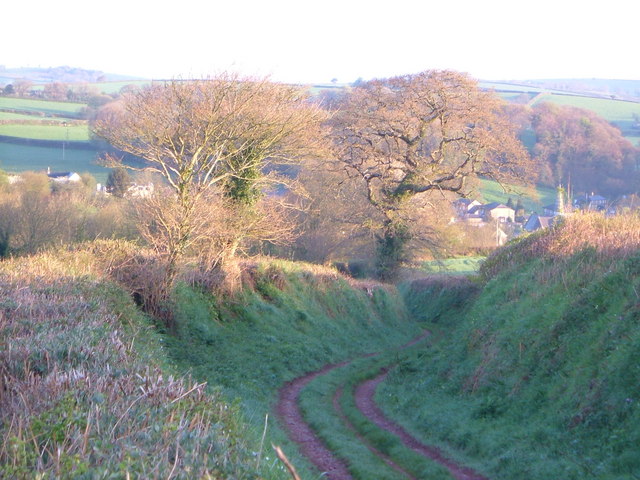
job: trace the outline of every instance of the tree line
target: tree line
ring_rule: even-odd
[[[309,89],[226,73],[203,80],[159,82],[143,88],[125,89],[119,97],[100,108],[92,124],[93,132],[117,150],[103,159],[108,166],[156,176],[154,195],[143,199],[113,198],[98,202],[84,198],[94,213],[108,207],[136,229],[138,240],[152,250],[162,269],[163,283],[168,293],[187,262],[204,277],[215,278],[226,289],[236,288],[241,278],[237,260],[247,253],[266,251],[317,261],[357,257],[369,260],[373,273],[384,280],[394,280],[401,265],[416,253],[460,241],[461,232],[454,232],[446,225],[451,200],[474,193],[478,178],[491,178],[503,183],[560,182],[570,175],[574,185],[623,190],[629,178],[637,178],[637,150],[624,142],[618,131],[593,114],[544,105],[530,110],[504,103],[493,92],[483,91],[471,77],[455,71],[433,71],[369,81],[328,96],[310,96]],[[4,252],[28,252],[39,247],[20,240],[26,235],[13,233]],[[30,203],[15,187],[7,197],[7,209]],[[527,150],[520,140],[523,130],[535,132],[535,145]],[[99,233],[103,236],[131,235],[130,227]],[[39,196],[55,203],[63,194],[41,190]],[[137,168],[122,161],[125,154],[143,160]],[[84,232],[75,238],[92,237]]]
[[[163,177],[166,195],[157,195],[147,203],[149,223],[140,226],[146,239],[166,261],[167,281],[172,282],[182,257],[196,253],[207,258],[203,263],[223,272],[226,278],[237,276],[235,256],[248,239],[275,243],[292,238],[295,228],[285,226],[298,217],[312,223],[318,210],[342,211],[340,222],[352,222],[357,231],[366,230],[372,239],[377,274],[383,279],[392,279],[409,252],[410,240],[425,237],[420,231],[429,206],[453,195],[468,193],[472,180],[480,175],[506,182],[524,178],[529,168],[528,155],[517,138],[517,132],[504,114],[502,103],[491,93],[481,91],[474,80],[458,72],[430,71],[419,74],[367,82],[345,94],[332,112],[310,98],[307,89],[228,74],[200,81],[170,82],[131,92],[101,111],[94,125],[94,132],[119,150],[146,160],[144,169]],[[109,156],[110,165],[124,165],[116,158]]]

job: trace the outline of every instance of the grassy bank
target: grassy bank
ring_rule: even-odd
[[[256,446],[247,444],[248,435],[242,425],[239,409],[221,399],[220,394],[189,378],[177,376],[170,367],[159,337],[147,319],[141,315],[127,294],[97,274],[94,259],[84,251],[40,255],[0,262],[0,478],[257,478],[258,470],[254,453]],[[279,465],[269,468],[264,464],[260,478],[286,478]]]
[[[640,220],[636,218],[605,219],[596,215],[568,219],[563,226],[529,237],[489,258],[481,269],[486,282],[477,296],[468,297],[470,290],[441,288],[433,282],[406,288],[409,309],[435,321],[433,327],[439,340],[395,369],[378,395],[386,411],[417,435],[442,444],[443,448],[452,447],[482,461],[491,478],[564,479],[636,479],[640,470],[640,387],[638,383],[640,342]]]
[[[234,299],[221,300],[208,293],[184,286],[178,290],[177,335],[166,338],[172,358],[183,371],[191,373],[197,380],[221,386],[225,398],[238,398],[247,421],[254,426],[254,438],[262,433],[265,416],[273,410],[278,389],[284,382],[328,364],[353,358],[361,354],[380,350],[404,343],[420,331],[417,325],[409,320],[394,288],[349,282],[332,269],[296,263],[270,261],[248,267],[244,280],[246,289]],[[306,479],[317,476],[289,443],[271,414],[266,441],[281,444]]]

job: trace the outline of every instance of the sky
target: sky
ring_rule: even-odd
[[[639,38],[640,2],[633,0],[581,1],[573,0],[539,0],[528,2],[513,0],[326,0],[314,2],[303,0],[112,0],[103,3],[90,0],[33,0],[28,2],[10,1],[3,5],[0,32],[0,64],[9,67],[52,67],[64,65],[147,78],[202,78],[225,70],[253,76],[270,76],[273,80],[298,83],[352,82],[358,79],[382,78],[434,69],[448,69],[465,72],[480,80],[513,80],[551,78],[598,78],[640,80]]]

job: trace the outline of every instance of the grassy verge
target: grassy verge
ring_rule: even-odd
[[[565,224],[512,245],[488,260],[481,269],[487,282],[477,296],[468,297],[465,288],[456,292],[427,285],[423,294],[419,285],[404,289],[410,310],[438,320],[434,327],[440,334],[434,345],[398,365],[380,391],[379,400],[386,412],[419,438],[434,438],[482,461],[492,478],[636,479],[640,470],[640,387],[638,383],[640,342],[640,226],[636,217],[608,219],[592,216],[568,218]]]
[[[174,376],[168,365],[160,338],[122,290],[95,275],[94,262],[90,255],[77,251],[0,262],[0,478],[257,478],[256,461],[241,422],[239,408],[221,400],[220,394],[189,378]],[[287,478],[278,467],[268,468],[264,465],[261,478]]]
[[[405,342],[419,333],[419,327],[407,318],[406,312],[394,289],[390,287],[370,288],[370,296],[366,290],[348,282],[334,271],[320,267],[282,262],[269,262],[256,265],[248,270],[245,280],[247,287],[240,295],[232,299],[220,300],[208,293],[184,286],[178,290],[177,333],[166,340],[173,359],[184,372],[189,371],[196,379],[220,385],[226,398],[239,398],[246,418],[254,427],[256,434],[261,431],[266,414],[272,411],[279,387],[287,381],[328,364],[352,358],[366,352],[379,351]],[[296,448],[288,443],[276,422],[271,422],[265,443],[281,443],[296,465],[301,467],[303,478],[312,478],[312,468],[303,466],[305,461],[295,453]]]

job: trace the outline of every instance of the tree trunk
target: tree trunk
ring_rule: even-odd
[[[401,264],[405,260],[407,246],[410,236],[406,225],[389,222],[384,227],[383,234],[376,237],[377,245],[377,273],[379,278],[384,281],[391,281],[397,278]]]

